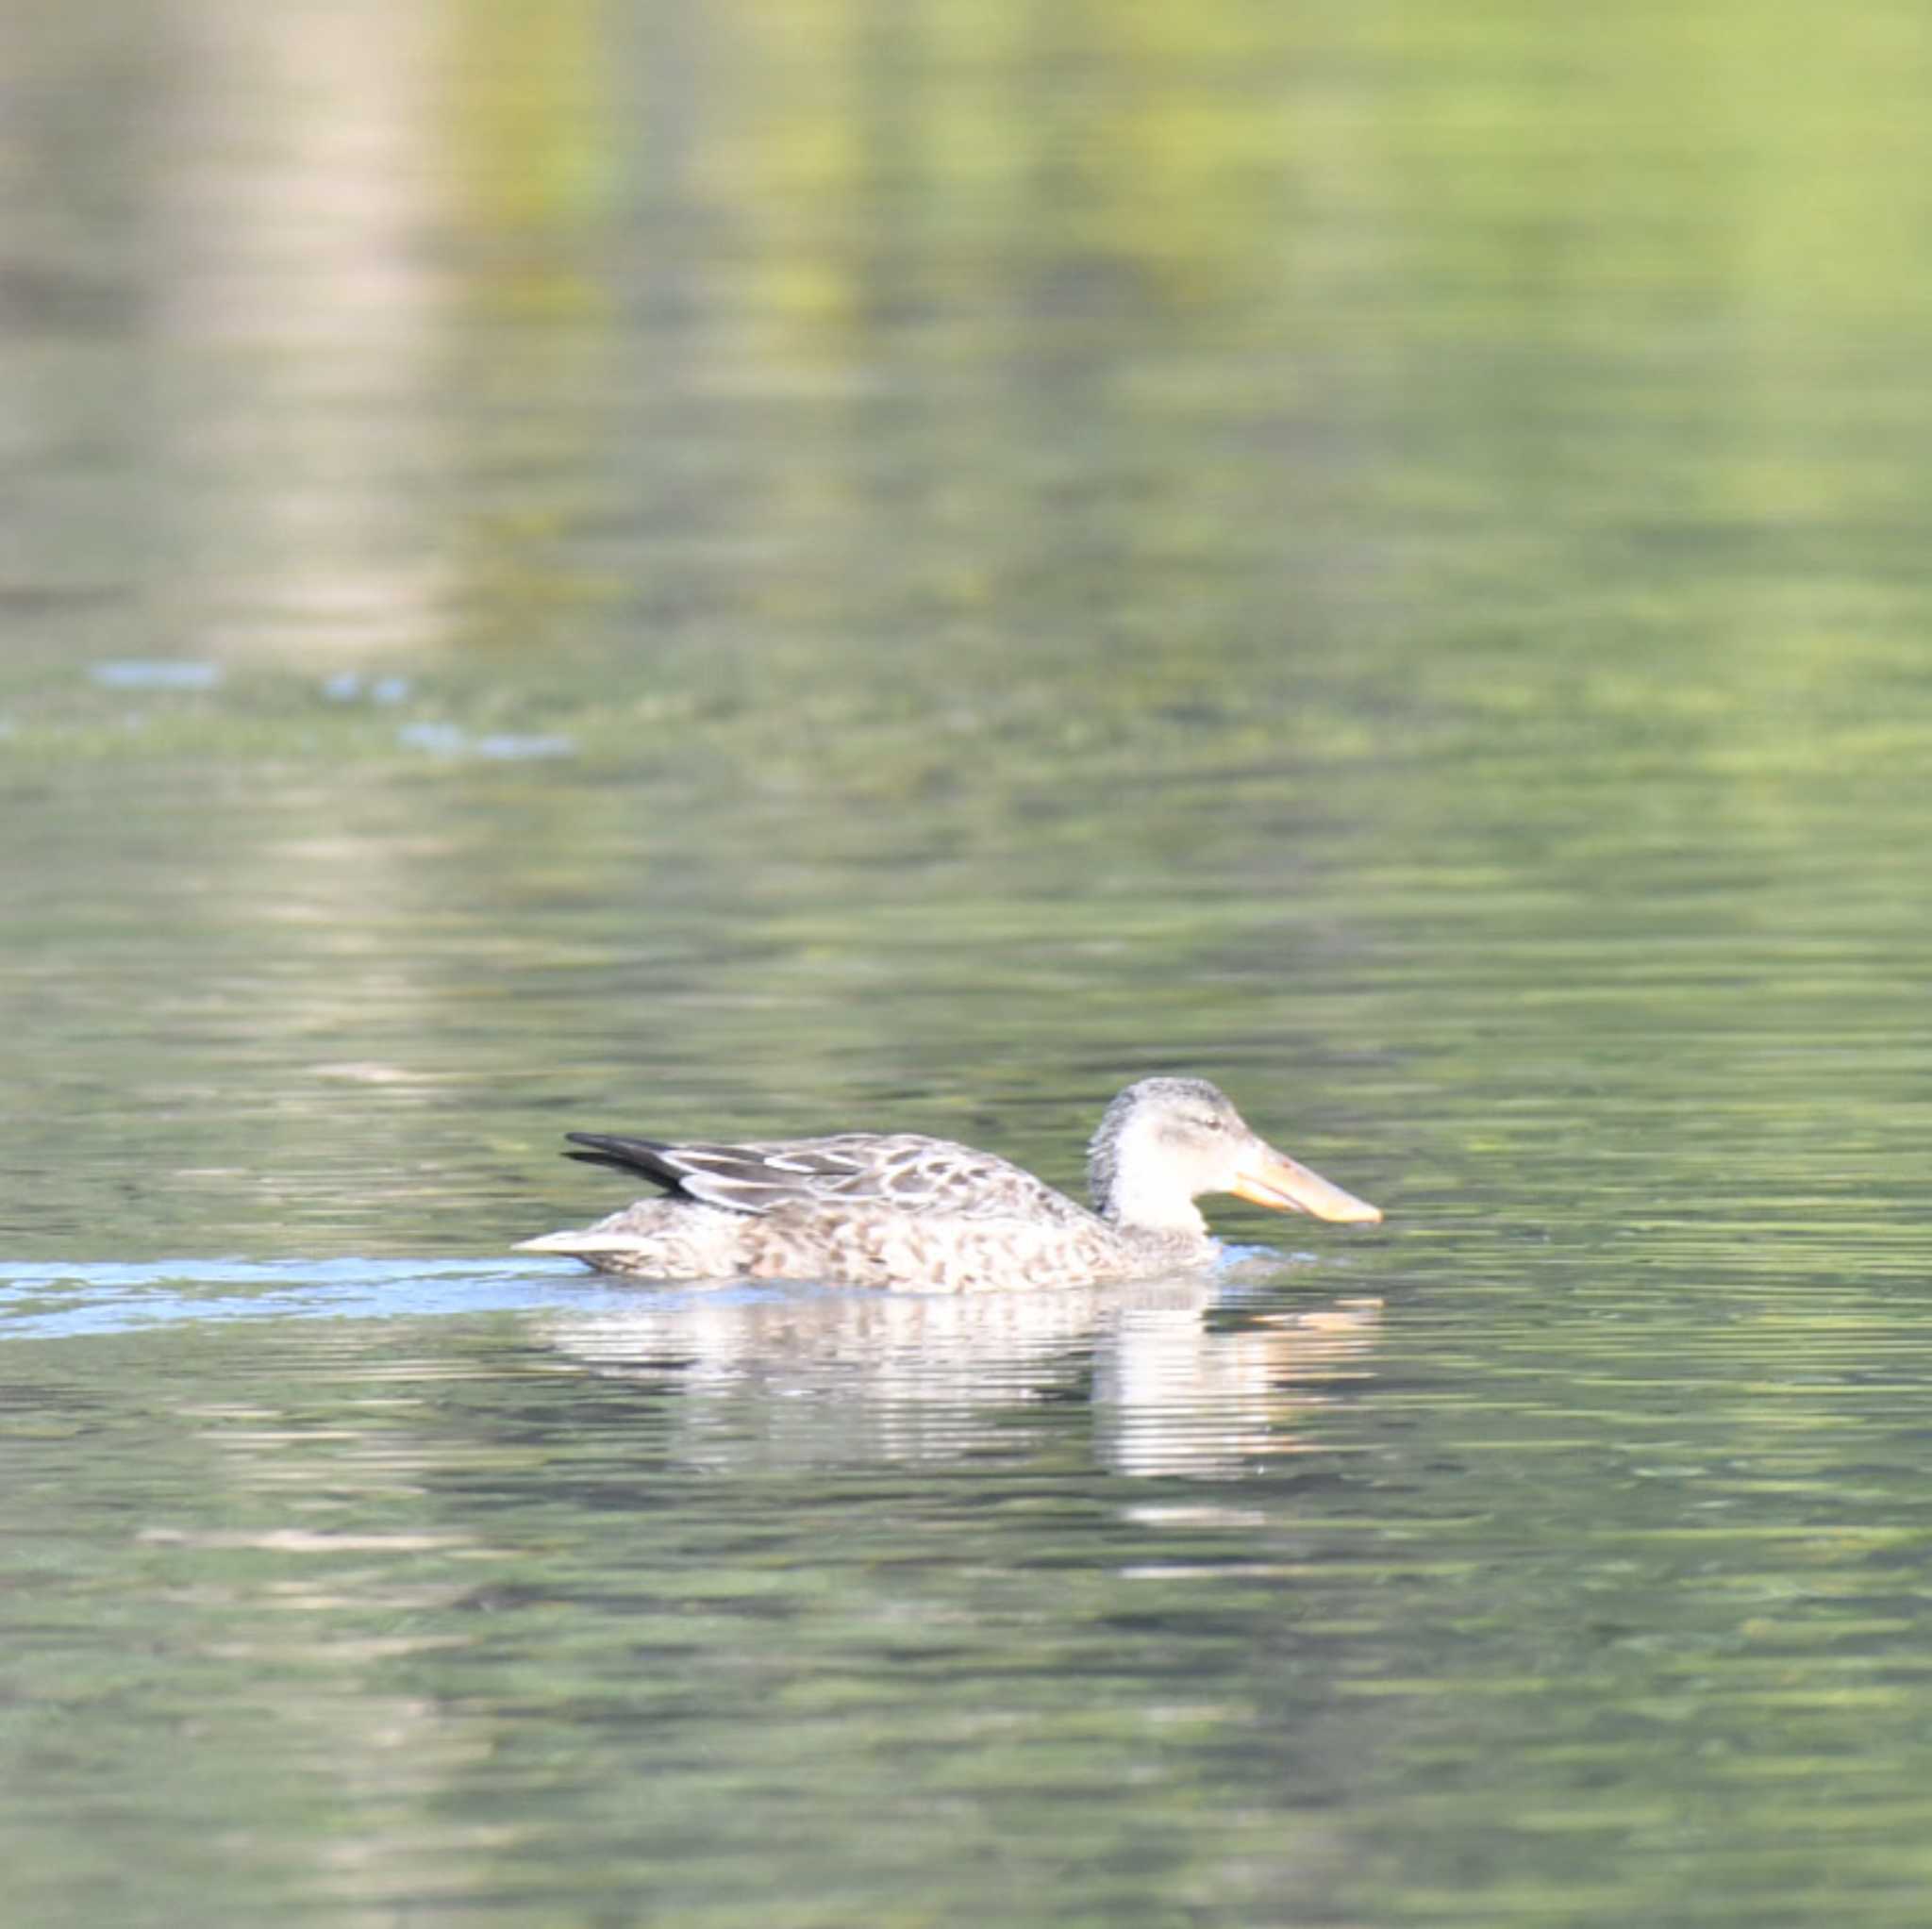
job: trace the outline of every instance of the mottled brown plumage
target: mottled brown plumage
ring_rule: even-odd
[[[592,1225],[527,1240],[520,1250],[573,1255],[602,1271],[662,1279],[776,1277],[935,1291],[1027,1289],[1156,1276],[1209,1266],[1220,1252],[1192,1199],[1222,1190],[1274,1207],[1352,1223],[1379,1222],[1381,1213],[1264,1143],[1214,1086],[1196,1079],[1148,1078],[1125,1089],[1109,1106],[1089,1148],[1091,1211],[1003,1158],[953,1142],[912,1134],[845,1133],[795,1140],[690,1144],[572,1132],[573,1157],[644,1176],[664,1190]]]

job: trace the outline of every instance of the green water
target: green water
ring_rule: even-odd
[[[1918,1925],[1932,1875],[1932,1356],[1924,1222],[1932,821],[1931,36],[1908,8],[1189,8],[169,5],[140,18],[80,5],[14,24],[0,101],[0,1849],[9,1917],[25,1923],[1032,1924]],[[1224,1235],[1283,1255],[1222,1283],[956,1303],[816,1290],[624,1289],[507,1249],[620,1204],[609,1178],[556,1158],[567,1127],[761,1135],[876,1123],[966,1137],[1072,1185],[1096,1108],[1127,1077],[1170,1069],[1221,1081],[1259,1129],[1389,1213],[1360,1233],[1213,1206]]]

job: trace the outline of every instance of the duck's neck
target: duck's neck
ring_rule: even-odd
[[[1144,1118],[1123,1121],[1109,1110],[1091,1144],[1089,1154],[1089,1182],[1094,1211],[1122,1231],[1145,1231],[1204,1239],[1208,1237],[1207,1224],[1182,1183],[1177,1180],[1150,1121]]]

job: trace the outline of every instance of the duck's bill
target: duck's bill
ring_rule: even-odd
[[[1234,1195],[1274,1210],[1302,1212],[1327,1222],[1349,1223],[1374,1223],[1383,1221],[1381,1209],[1335,1185],[1287,1156],[1262,1146],[1256,1156],[1247,1162],[1229,1189]]]

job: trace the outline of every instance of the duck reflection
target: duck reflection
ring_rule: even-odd
[[[1108,1344],[1095,1349],[1093,1399],[1102,1456],[1112,1472],[1138,1476],[1233,1476],[1260,1459],[1320,1445],[1309,1427],[1337,1383],[1366,1376],[1382,1313],[1381,1300],[1353,1297],[1302,1308],[1230,1309],[1213,1322],[1156,1306],[1122,1307]]]
[[[674,1438],[694,1461],[736,1469],[874,1459],[925,1463],[1029,1453],[1038,1442],[1026,1415],[1045,1403],[1087,1402],[1099,1462],[1119,1474],[1238,1476],[1255,1462],[1316,1444],[1307,1432],[1338,1383],[1364,1376],[1378,1335],[1382,1303],[1356,1297],[1296,1306],[1229,1298],[1210,1283],[1193,1280],[1025,1294],[931,1297],[729,1287],[658,1293],[548,1321],[546,1341],[591,1372],[678,1389]]]

